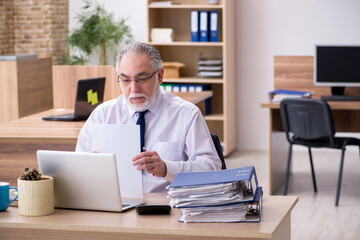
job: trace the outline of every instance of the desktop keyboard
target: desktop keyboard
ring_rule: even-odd
[[[321,100],[326,101],[360,101],[360,96],[356,96],[340,95],[334,95],[330,96],[321,96]]]

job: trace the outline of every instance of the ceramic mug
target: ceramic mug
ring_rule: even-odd
[[[0,212],[3,211],[4,211],[8,208],[10,203],[11,203],[17,199],[17,194],[16,197],[14,199],[10,199],[9,194],[10,189],[15,189],[17,192],[17,188],[15,187],[11,187],[10,188],[9,183],[5,182],[0,182]]]

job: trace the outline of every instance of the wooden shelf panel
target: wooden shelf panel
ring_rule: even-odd
[[[211,46],[216,47],[220,47],[224,46],[224,43],[222,42],[199,42],[181,41],[174,41],[170,43],[148,42],[150,44],[154,46],[204,46],[206,47]]]
[[[161,6],[151,5],[147,6],[151,9],[200,9],[198,10],[205,9],[212,9],[210,10],[219,9],[219,10],[223,9],[223,6],[219,4],[220,5],[216,5],[198,4],[174,4],[172,5],[167,5]]]
[[[205,118],[206,121],[223,121],[224,119],[224,115],[222,114],[209,114],[211,115],[206,115]]]
[[[181,98],[187,101],[191,102],[195,104],[197,104],[213,96],[213,92],[211,91],[204,91],[200,92],[170,92],[175,95],[176,95]]]
[[[224,80],[223,79],[213,78],[205,78],[187,77],[182,77],[180,78],[164,78],[163,81],[165,83],[182,83],[201,84],[223,84],[224,82]]]

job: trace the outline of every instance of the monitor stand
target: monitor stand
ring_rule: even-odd
[[[340,95],[344,96],[345,87],[337,86],[335,87],[334,85],[332,88],[331,86],[331,91],[332,95]]]

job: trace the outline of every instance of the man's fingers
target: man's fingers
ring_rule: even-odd
[[[156,151],[146,151],[148,152],[144,152],[137,155],[133,158],[133,165],[137,167],[135,168],[138,170],[146,170],[148,174],[153,174],[154,176],[163,177],[165,176],[167,171],[166,166],[166,165],[160,158]]]

